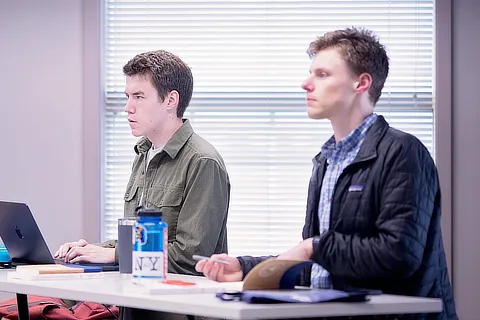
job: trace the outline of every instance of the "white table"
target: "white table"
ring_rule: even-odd
[[[334,302],[330,303],[308,304],[249,304],[242,302],[234,302],[222,301],[215,297],[213,293],[166,295],[149,295],[133,292],[124,292],[124,288],[130,283],[130,279],[115,272],[109,272],[101,279],[83,279],[39,281],[13,280],[7,280],[6,271],[2,270],[0,274],[0,290],[20,294],[19,296],[25,298],[25,294],[48,296],[74,300],[89,301],[128,307],[217,318],[240,319],[267,319],[342,316],[422,313],[433,313],[442,311],[442,304],[440,299],[423,298],[389,295],[372,296],[370,301],[357,303]],[[192,280],[192,277],[177,275],[169,275],[170,279]],[[195,280],[208,281],[203,278],[194,277]]]

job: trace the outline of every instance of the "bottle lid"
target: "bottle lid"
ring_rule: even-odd
[[[138,207],[137,207],[135,211],[135,214],[140,217],[160,217],[160,219],[163,215],[162,211],[157,209],[149,208],[145,208],[142,206]]]

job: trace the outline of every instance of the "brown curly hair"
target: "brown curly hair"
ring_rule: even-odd
[[[155,87],[162,102],[170,91],[175,90],[179,93],[179,101],[177,109],[177,117],[181,118],[189,104],[193,93],[193,78],[191,70],[186,63],[182,61],[179,57],[169,52],[162,50],[157,50],[138,54],[124,65],[123,70],[124,75],[128,76],[139,75],[145,76],[150,79]]]
[[[336,48],[353,73],[357,76],[363,73],[368,73],[372,78],[372,84],[369,90],[370,98],[374,105],[378,102],[389,71],[389,60],[384,46],[378,40],[370,30],[353,27],[329,32],[311,42],[307,52],[312,59],[319,51],[331,48]]]

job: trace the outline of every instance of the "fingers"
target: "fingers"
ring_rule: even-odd
[[[82,254],[78,247],[71,247],[71,248],[66,254],[64,258],[66,263],[74,263],[79,261]]]
[[[58,258],[62,259],[66,257],[67,254],[72,248],[77,247],[84,247],[88,245],[88,243],[86,240],[82,239],[80,239],[80,240],[76,242],[72,242],[66,243],[60,246],[59,250],[56,251],[54,255],[54,258]]]
[[[197,262],[195,266],[195,270],[198,272],[203,272],[204,268],[205,265],[207,261],[205,260],[201,260]]]
[[[211,280],[218,281],[219,276],[223,276],[224,270],[224,265],[214,261],[210,260],[207,260],[203,268],[203,272],[206,277]]]
[[[215,254],[210,256],[208,260],[202,260],[198,262],[195,266],[195,270],[198,272],[202,272],[208,279],[221,282],[230,281],[240,281],[243,277],[243,273],[242,268],[240,262],[237,258],[228,256],[228,254],[223,253],[221,254]]]
[[[212,266],[208,275],[207,274],[207,278],[215,281],[219,281],[219,277],[224,275],[224,266],[221,264],[214,262],[213,261],[213,266]]]
[[[65,262],[73,264],[76,263],[89,263],[92,261],[89,261],[88,256],[80,255],[75,256],[75,257],[68,261]]]
[[[53,256],[55,257],[53,258],[59,258],[61,248],[63,247],[61,245],[60,248],[55,252]]]
[[[61,245],[58,251],[54,254],[54,258],[61,258],[61,259],[65,258],[65,256],[70,249],[73,243],[66,243],[62,245]]]
[[[76,263],[80,262],[87,263],[113,263],[115,260],[115,248],[105,248],[95,245],[90,245],[79,247],[74,247],[70,249],[65,257],[65,262],[70,263]]]
[[[202,260],[198,262],[195,266],[196,271],[201,272],[205,275],[208,279],[218,281],[222,278],[225,272],[225,264],[223,263],[215,262],[215,260],[220,260],[227,261],[233,258],[229,258],[227,254],[213,254],[209,260]]]

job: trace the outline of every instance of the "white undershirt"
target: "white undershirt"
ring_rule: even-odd
[[[146,174],[150,161],[154,158],[154,156],[160,153],[163,149],[164,148],[158,148],[154,149],[152,144],[152,146],[148,151],[146,157],[145,174]],[[139,200],[139,205],[142,205],[143,203],[143,198],[145,191],[143,188],[141,196]]]
[[[159,153],[164,149],[162,148],[158,148],[154,149],[153,146],[148,150],[146,160],[146,165],[145,169],[149,168],[148,167],[148,165],[153,158],[153,157]]]

